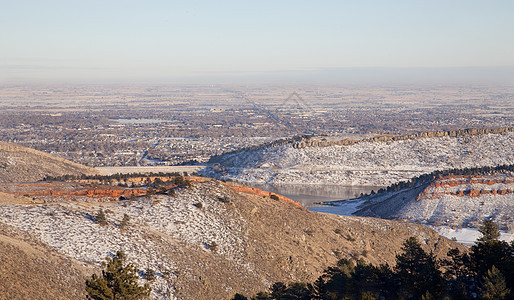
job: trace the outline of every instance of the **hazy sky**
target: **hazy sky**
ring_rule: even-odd
[[[297,74],[336,74],[338,69],[351,75],[352,70],[382,70],[412,68],[437,68],[474,67],[466,70],[501,70],[500,74],[513,74],[514,62],[514,1],[435,0],[331,1],[217,1],[93,0],[85,1],[63,0],[0,0],[0,80],[9,81],[54,80],[59,81],[182,80],[230,78],[244,77],[249,78],[302,78]]]

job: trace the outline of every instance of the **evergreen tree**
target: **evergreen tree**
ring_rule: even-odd
[[[342,259],[338,261],[338,262],[336,267],[329,267],[324,273],[321,277],[326,278],[323,288],[325,291],[325,297],[330,298],[338,299],[343,298],[345,294],[349,292],[351,284],[351,280],[352,274],[355,270],[355,266],[353,262],[347,259]]]
[[[396,257],[396,265],[393,270],[387,265],[375,266],[369,265],[362,261],[351,261],[347,259],[341,259],[335,267],[330,267],[313,283],[292,283],[288,285],[279,282],[273,285],[269,292],[261,292],[251,299],[397,299],[421,299],[425,300],[438,299],[477,299],[514,299],[514,241],[509,244],[498,240],[497,226],[486,221],[481,230],[484,236],[477,240],[476,244],[472,246],[469,252],[453,249],[448,252],[449,259],[438,261],[432,253],[426,253],[416,239],[412,237],[405,241],[402,248],[403,252]],[[444,278],[441,274],[440,265],[445,272]]]
[[[487,219],[479,229],[483,236],[471,247],[470,258],[471,262],[469,266],[470,270],[474,272],[479,278],[483,276],[494,266],[504,273],[505,269],[513,270],[510,264],[513,259],[513,249],[504,241],[497,240],[500,235],[498,227],[495,223]]]
[[[275,299],[280,299],[285,293],[287,289],[287,287],[284,283],[280,282],[275,282],[271,288],[271,297],[273,297]]]
[[[232,299],[233,300],[247,300],[249,299],[245,296],[241,294],[237,293],[236,293]]]
[[[443,285],[441,273],[438,269],[437,262],[433,254],[427,254],[422,248],[416,238],[411,237],[404,242],[402,249],[403,253],[396,256],[396,263],[395,270],[401,283],[401,296],[408,298],[414,298],[418,299],[427,292],[437,298],[441,298],[443,293]]]
[[[479,229],[479,231],[482,235],[483,236],[478,239],[479,242],[486,242],[484,243],[497,241],[500,236],[500,234],[498,226],[491,220],[484,220],[484,222],[483,223]]]
[[[154,270],[150,268],[147,268],[146,272],[145,273],[145,279],[149,281],[154,281],[156,278],[156,274]]]
[[[183,176],[179,176],[174,179],[174,184],[178,186],[182,186],[185,185],[186,181]]]
[[[491,300],[500,300],[505,299],[510,292],[506,285],[505,279],[502,273],[494,266],[486,272],[488,273],[482,277],[482,284],[480,288],[480,295],[482,299]]]
[[[451,259],[447,259],[440,261],[445,271],[444,276],[446,280],[447,289],[452,299],[466,299],[470,298],[469,286],[473,286],[475,278],[469,268],[471,262],[468,254],[464,252],[463,254],[457,247],[453,249],[449,250],[447,254]]]
[[[261,292],[257,293],[253,298],[252,296],[252,300],[273,300],[270,295],[266,292]]]
[[[106,262],[102,263],[103,268],[101,277],[96,274],[93,274],[91,279],[86,281],[86,290],[88,294],[88,299],[101,300],[117,300],[115,299],[132,300],[145,299],[150,295],[151,289],[149,285],[140,286],[138,283],[137,269],[130,263],[125,265],[125,254],[119,250],[114,258],[107,257]]]

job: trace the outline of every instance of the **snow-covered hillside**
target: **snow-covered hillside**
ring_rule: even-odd
[[[314,213],[284,198],[274,199],[268,193],[236,184],[227,184],[204,178],[191,178],[191,187],[175,187],[175,196],[161,194],[141,196],[131,200],[114,199],[108,194],[104,197],[66,197],[62,192],[80,191],[90,183],[64,182],[14,184],[19,188],[26,188],[28,193],[32,186],[49,189],[51,195],[30,197],[21,190],[0,192],[0,226],[22,233],[36,245],[41,245],[61,258],[83,266],[83,269],[98,273],[100,265],[106,257],[120,250],[124,251],[128,260],[141,270],[141,281],[145,282],[144,274],[147,269],[155,270],[155,280],[150,281],[154,299],[229,299],[236,293],[253,294],[266,289],[276,281],[289,282],[315,280],[327,266],[333,265],[341,258],[355,257],[365,252],[363,259],[374,264],[394,262],[396,251],[409,236],[416,236],[427,250],[444,256],[455,244],[423,226],[387,220],[338,216]],[[95,218],[101,207],[106,213],[108,224],[102,227]],[[122,230],[119,225],[125,214],[130,218],[129,225]],[[4,239],[19,245],[15,236],[4,233]],[[97,186],[95,190],[107,189],[109,186]],[[137,189],[125,188],[131,192]]]
[[[0,205],[0,221],[32,234],[36,239],[66,255],[82,262],[98,265],[105,259],[106,255],[121,250],[126,253],[130,261],[143,270],[149,268],[155,271],[158,275],[152,285],[155,299],[173,299],[173,287],[176,280],[177,261],[167,253],[181,250],[180,246],[170,244],[165,242],[169,237],[188,248],[209,252],[209,245],[216,244],[216,253],[232,261],[241,261],[240,267],[245,269],[246,263],[242,261],[244,249],[242,234],[245,230],[245,223],[216,197],[225,195],[220,185],[213,182],[194,188],[178,190],[176,196],[172,198],[162,195],[155,196],[151,199],[144,197],[137,201],[126,201],[105,203],[101,206],[107,213],[109,226],[100,226],[93,221],[99,207],[72,201],[33,206],[15,205]],[[121,231],[118,226],[126,213],[130,218],[130,230]],[[203,203],[201,209],[193,204]],[[160,234],[151,236],[152,232]]]
[[[507,232],[506,238],[508,239],[514,230],[514,174],[506,172],[492,175],[470,176],[450,176],[435,180],[429,183],[422,183],[396,191],[388,191],[355,199],[332,202],[331,206],[309,208],[314,211],[345,215],[365,216],[392,219],[399,219],[420,223],[438,228],[439,233],[448,237],[462,238],[465,243],[470,237],[469,230],[476,230],[485,218],[491,219],[503,230]],[[464,233],[461,229],[468,228]]]
[[[227,154],[219,158],[204,171],[205,175],[248,183],[289,184],[328,184],[385,186],[436,170],[509,164],[514,164],[514,131],[495,134],[482,134],[454,137],[447,136],[439,137],[426,137],[384,142],[363,141],[350,145],[334,145],[323,147],[314,146],[310,147],[296,148],[291,144],[256,149]]]

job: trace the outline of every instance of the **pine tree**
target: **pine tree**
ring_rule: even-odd
[[[486,242],[484,243],[490,242],[497,241],[500,236],[500,234],[498,226],[491,220],[484,220],[483,224],[482,225],[479,229],[479,231],[482,235],[483,236],[478,239],[479,242]]]
[[[148,269],[145,272],[145,279],[149,281],[154,281],[156,278],[156,274],[154,270],[150,268],[146,268]]]
[[[395,270],[402,284],[401,286],[403,295],[408,298],[414,297],[419,299],[423,295],[428,292],[437,298],[443,293],[441,272],[438,269],[437,262],[433,254],[428,254],[421,248],[420,244],[415,237],[411,237],[404,242],[402,249],[404,253],[397,255]]]
[[[86,281],[86,290],[88,294],[88,299],[99,300],[113,300],[117,299],[132,300],[145,299],[150,295],[151,289],[149,285],[140,286],[138,283],[137,269],[130,263],[125,265],[125,254],[119,250],[114,258],[107,257],[106,262],[102,263],[103,268],[101,277],[96,274],[93,274],[91,279]]]
[[[489,220],[485,220],[483,224],[478,230],[482,233],[482,237],[478,239],[476,243],[471,247],[470,256],[471,263],[470,268],[472,270],[480,277],[484,276],[490,269],[494,266],[503,272],[507,269],[511,269],[510,263],[512,260],[513,255],[511,254],[511,250],[507,242],[499,240],[500,233],[497,225],[493,222]]]
[[[233,300],[247,300],[249,299],[245,296],[239,293],[236,293],[232,299]]]
[[[491,300],[500,300],[505,299],[510,292],[506,285],[505,278],[501,272],[494,266],[489,270],[488,270],[486,275],[482,277],[483,282],[480,288],[480,295],[482,299]]]

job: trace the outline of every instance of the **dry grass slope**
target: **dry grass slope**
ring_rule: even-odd
[[[18,231],[13,228],[0,223],[0,299],[64,299],[85,299],[84,289],[86,276],[83,268],[72,262],[69,258],[63,257],[52,251],[42,245],[38,244],[28,235]]]
[[[0,199],[0,222],[10,225],[52,249],[54,257],[60,257],[62,262],[77,260],[96,269],[105,256],[122,248],[136,265],[143,269],[150,267],[160,274],[153,285],[155,299],[228,299],[236,293],[252,294],[265,289],[274,282],[314,281],[325,268],[334,264],[341,258],[361,258],[373,264],[392,263],[404,240],[410,236],[416,236],[426,250],[442,256],[452,247],[459,246],[448,239],[439,236],[429,228],[414,224],[369,218],[347,217],[317,213],[298,206],[258,195],[237,192],[223,183],[214,180],[192,184],[190,188],[180,189],[175,197],[160,195],[149,198],[145,196],[133,201],[89,202],[65,201],[48,204],[20,204]],[[25,274],[35,274],[44,269],[53,270],[40,278],[45,278],[56,272],[53,261],[37,261],[38,255],[22,254],[18,245],[2,261],[0,268],[10,268],[11,264],[26,265],[19,268],[21,274],[7,279],[13,297],[24,298],[25,294],[15,294],[14,288]],[[109,226],[100,226],[86,216],[95,214],[100,206],[108,213]],[[41,283],[53,283],[54,279],[28,280],[28,286],[22,290],[41,289]],[[125,213],[131,216],[131,225],[121,233],[117,226]],[[59,286],[54,285],[51,292],[63,295]],[[213,241],[217,243],[216,251],[205,246]],[[5,235],[20,241],[20,236],[4,233]]]
[[[84,174],[94,174],[98,172],[93,168],[87,167],[61,158],[57,158],[43,152],[17,145],[12,143],[0,142],[0,182],[20,182],[37,181],[42,179],[46,176],[59,176],[69,174],[77,175]]]

